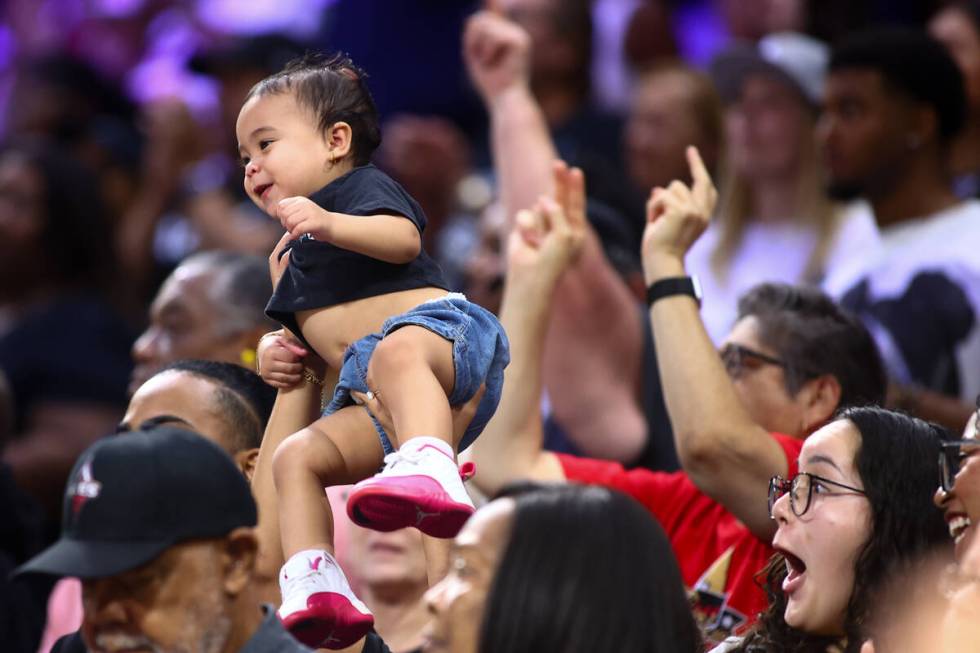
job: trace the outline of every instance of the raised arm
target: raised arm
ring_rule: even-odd
[[[256,532],[259,542],[259,553],[256,566],[261,582],[270,586],[274,592],[270,596],[278,604],[278,573],[284,562],[277,509],[278,501],[272,473],[272,459],[276,449],[290,435],[308,426],[319,417],[321,406],[321,394],[325,387],[329,391],[336,383],[338,372],[331,370],[314,354],[309,354],[303,363],[322,381],[322,385],[301,378],[294,384],[275,383],[279,390],[260,448],[251,482],[252,490],[258,506],[259,520]],[[260,341],[257,356],[260,361],[266,360],[266,349],[282,347],[280,340],[290,336],[269,334]]]
[[[557,287],[554,299],[554,317],[547,335],[543,371],[554,414],[573,441],[587,454],[630,462],[639,454],[646,442],[646,423],[636,398],[642,353],[642,331],[635,304],[627,288],[606,259],[595,233],[587,229],[582,253]],[[469,73],[485,102],[491,120],[491,141],[500,194],[508,220],[507,229],[513,226],[513,218],[522,209],[532,206],[538,197],[553,193],[552,163],[557,155],[543,115],[529,88],[528,74],[531,39],[518,25],[491,11],[480,11],[469,19],[464,38],[464,53]]]
[[[782,448],[764,429],[753,421],[742,405],[701,320],[696,301],[688,296],[672,296],[656,300],[650,309],[658,363],[665,400],[673,428],[676,448],[683,468],[701,490],[722,504],[762,539],[770,539],[776,529],[768,514],[766,495],[770,476],[787,473],[787,463]],[[694,181],[692,189],[675,180],[667,189],[655,188],[648,203],[648,221],[643,238],[643,267],[647,284],[669,277],[685,276],[684,256],[707,226],[715,205],[717,193],[696,150],[689,147],[688,156]]]
[[[464,57],[470,77],[483,99],[491,124],[491,146],[495,172],[498,176],[500,197],[506,211],[507,221],[504,236],[508,232],[518,211],[533,206],[540,196],[553,194],[552,163],[557,157],[544,117],[531,92],[529,84],[530,37],[521,27],[494,11],[483,10],[470,17],[465,28],[463,42]]]
[[[506,370],[501,400],[493,419],[466,454],[478,469],[473,481],[485,493],[493,495],[509,482],[526,479],[541,480],[561,480],[565,476],[556,456],[544,451],[540,406],[542,384],[541,361],[554,289],[560,278],[581,250],[585,231],[584,198],[584,181],[580,170],[568,170],[562,163],[555,163],[554,170],[557,192],[555,200],[540,200],[532,210],[520,211],[508,241],[508,266],[500,318],[510,341],[511,361]]]
[[[417,227],[411,220],[403,216],[387,215],[354,216],[325,210],[306,197],[290,197],[279,201],[278,217],[282,225],[289,233],[291,239],[298,239],[304,234],[310,234],[318,240],[330,243],[338,247],[391,263],[408,263],[418,256],[421,246],[421,236]]]

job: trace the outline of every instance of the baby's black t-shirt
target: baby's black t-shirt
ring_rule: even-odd
[[[301,337],[295,315],[297,311],[315,309],[388,293],[426,287],[449,288],[438,265],[422,248],[416,259],[404,264],[392,264],[304,236],[287,244],[280,256],[290,251],[290,261],[266,308],[266,314],[279,322]],[[383,214],[404,216],[415,224],[421,234],[427,222],[420,206],[397,182],[373,165],[369,164],[354,169],[328,184],[309,198],[326,211],[363,216]]]

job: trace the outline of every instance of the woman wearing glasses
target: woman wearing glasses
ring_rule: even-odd
[[[791,479],[773,478],[770,484],[770,513],[779,526],[772,544],[777,551],[764,572],[769,606],[753,630],[741,641],[730,640],[716,651],[858,652],[868,635],[865,628],[876,605],[876,597],[891,579],[910,570],[926,555],[948,546],[949,540],[942,517],[929,503],[936,482],[935,459],[945,432],[920,420],[878,408],[852,408],[805,440],[799,459],[799,473]]]
[[[980,639],[980,541],[976,537],[976,524],[980,518],[980,442],[976,428],[977,413],[973,415],[960,440],[942,442],[939,458],[940,485],[934,496],[935,503],[942,511],[955,547],[955,564],[924,569],[918,579],[900,581],[886,597],[886,618],[880,618],[874,626],[873,643],[867,643],[860,653],[953,653],[975,650]],[[910,587],[940,590],[942,597],[937,593],[907,592]]]
[[[954,541],[957,561],[962,561],[976,539],[976,524],[980,524],[980,439],[978,439],[977,418],[980,413],[980,397],[978,397],[978,412],[974,414],[964,431],[962,440],[949,441],[943,444],[940,456],[940,486],[934,497],[935,504],[942,510],[949,529],[949,535]]]

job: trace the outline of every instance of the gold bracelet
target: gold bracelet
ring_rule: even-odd
[[[324,385],[324,381],[316,376],[314,372],[308,367],[304,367],[302,372],[302,376],[305,381],[312,384],[317,385],[322,387]]]

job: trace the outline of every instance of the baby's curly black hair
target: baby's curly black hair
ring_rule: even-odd
[[[316,117],[319,130],[325,134],[330,126],[339,121],[349,123],[352,131],[352,152],[354,165],[368,164],[373,153],[381,143],[378,111],[365,82],[367,74],[354,64],[349,57],[340,53],[329,56],[319,53],[308,53],[287,63],[282,70],[260,81],[249,92],[244,101],[259,96],[292,92],[300,106],[312,111]]]

